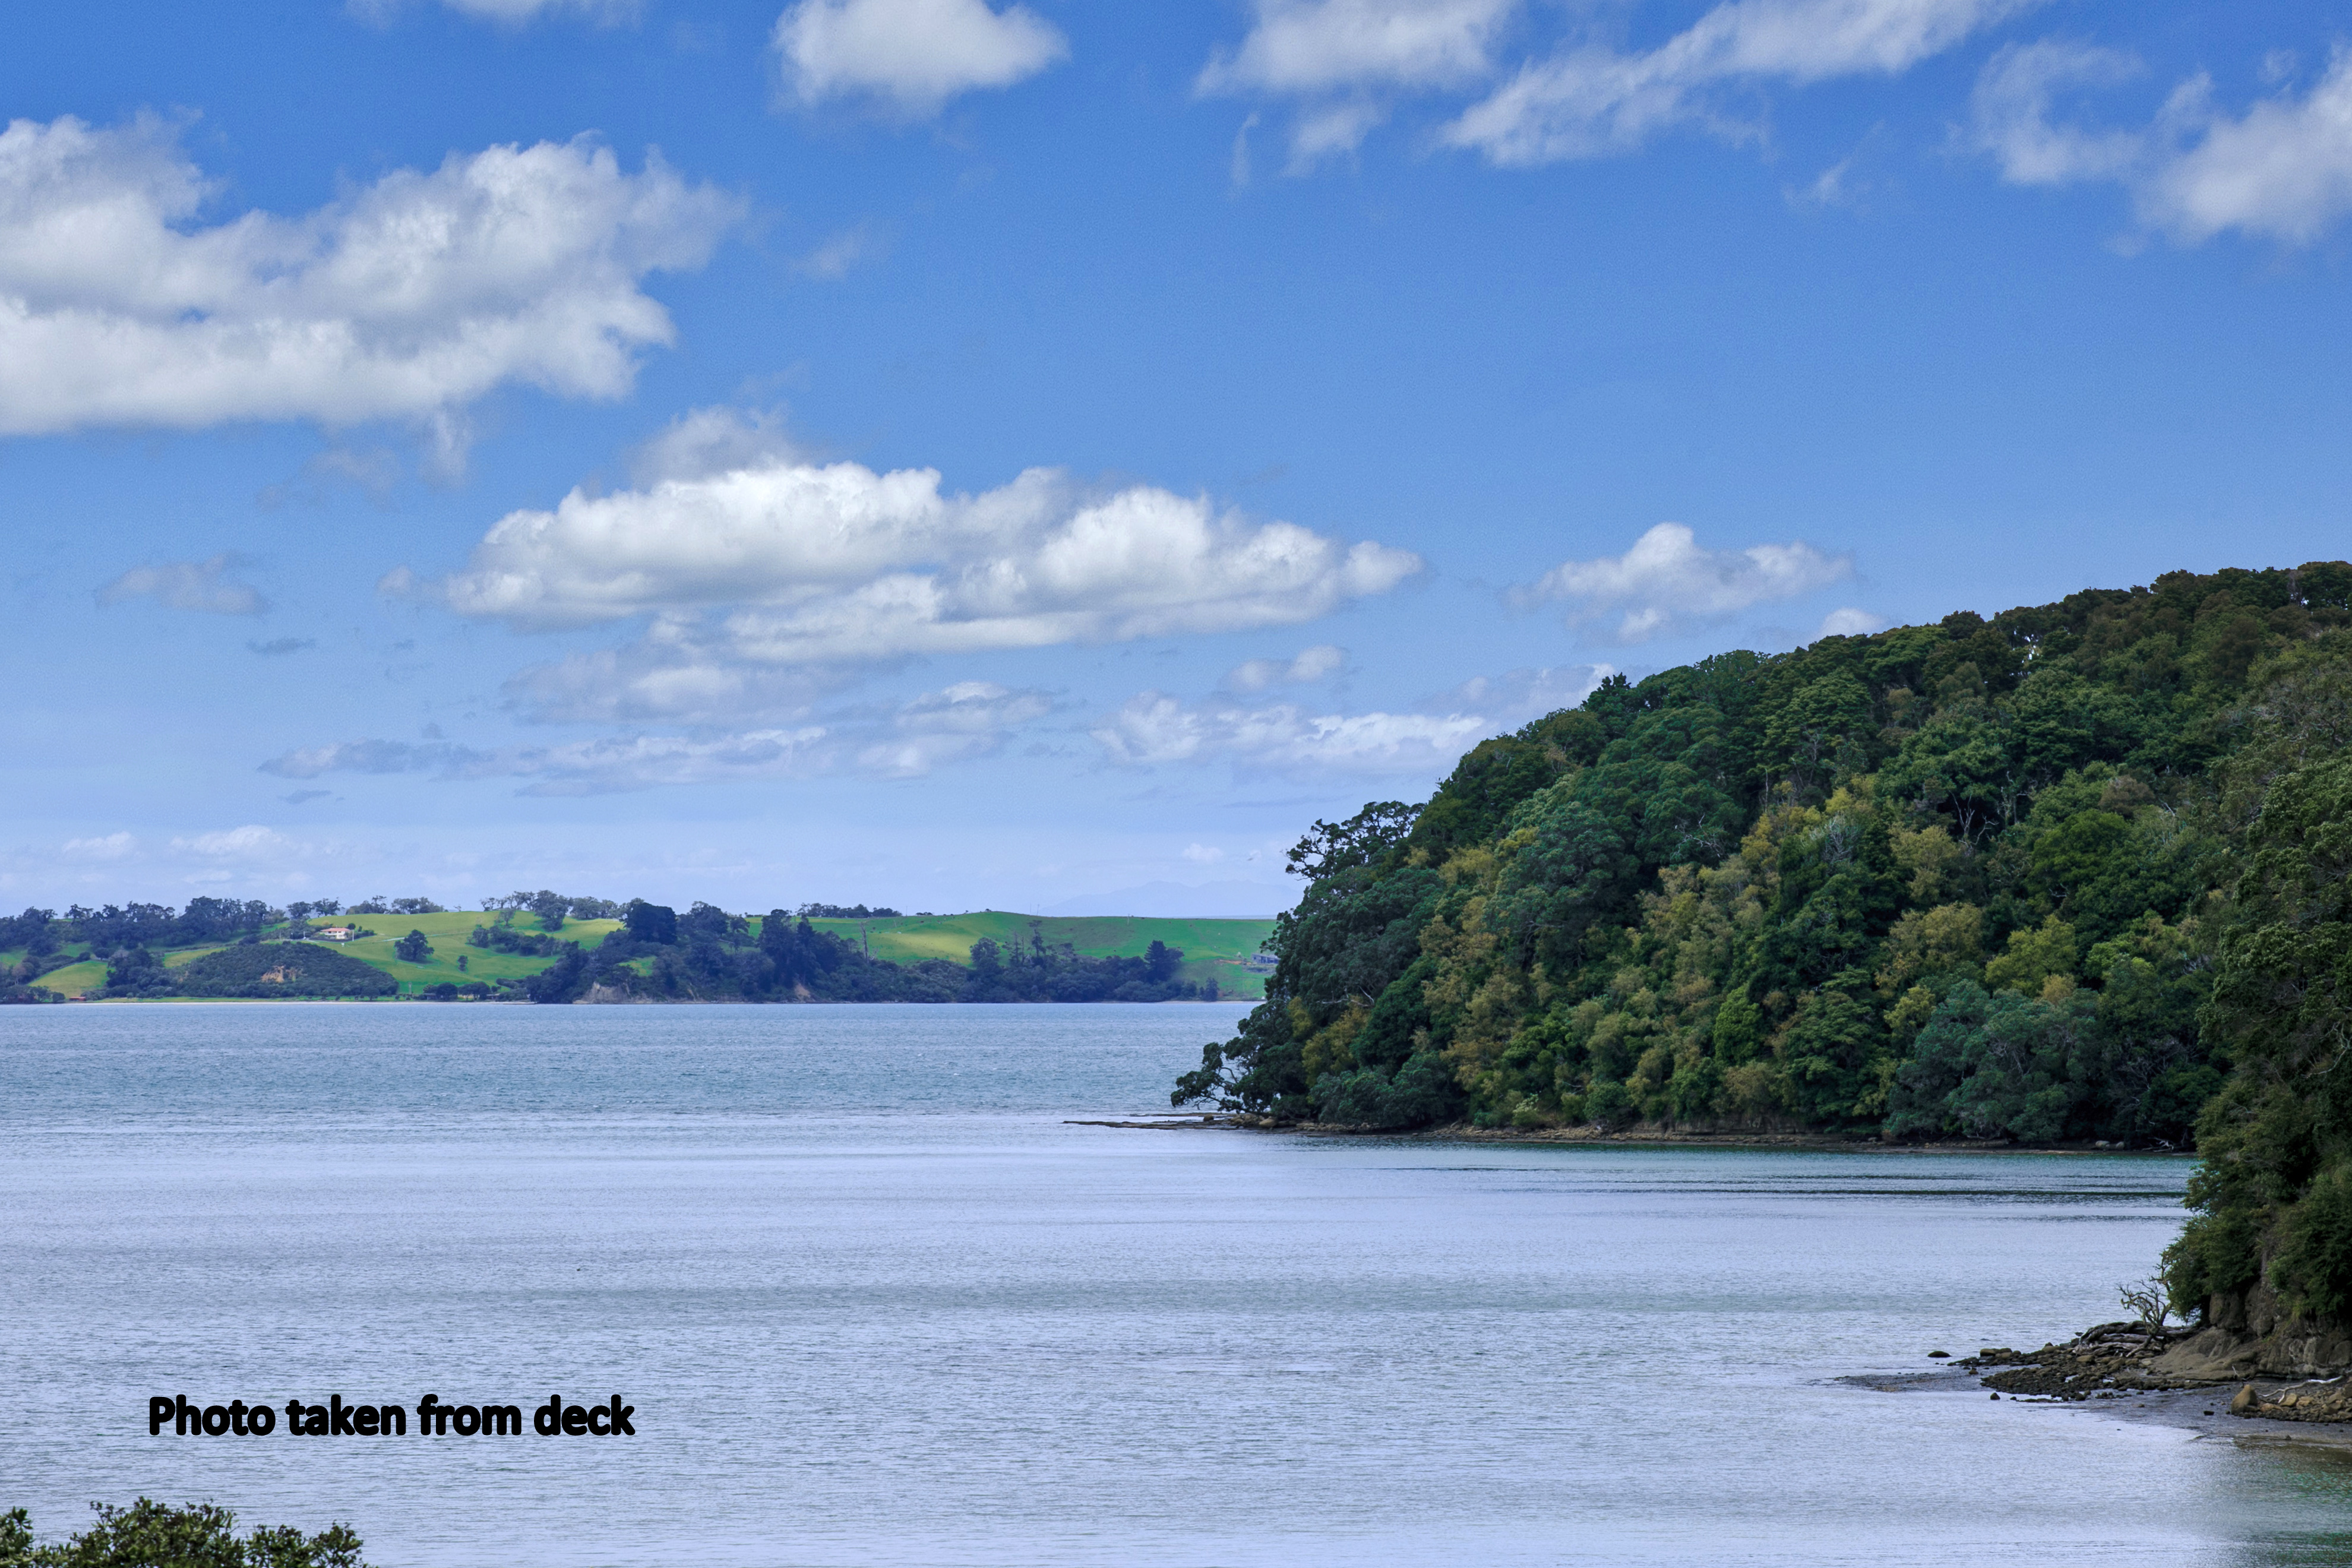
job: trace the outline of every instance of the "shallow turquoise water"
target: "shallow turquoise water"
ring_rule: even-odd
[[[0,1016],[0,1505],[28,1503],[45,1534],[77,1526],[85,1499],[213,1497],[253,1521],[352,1520],[378,1564],[565,1563],[2263,1563],[2352,1562],[2352,1470],[2053,1407],[1854,1389],[1841,1375],[1924,1367],[1926,1350],[2037,1343],[2115,1314],[2115,1283],[2145,1276],[2178,1223],[2183,1162],[2136,1158],[1555,1149],[1081,1128],[1065,1118],[1164,1108],[1166,1083],[1240,1014],[1235,1006],[926,1008],[275,1006],[9,1009]],[[636,1406],[635,1439],[182,1439],[145,1435],[149,1394],[400,1403],[592,1401],[618,1391]]]

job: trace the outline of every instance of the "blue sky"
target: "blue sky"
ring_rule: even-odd
[[[2352,7],[1950,0],[1280,0],[1144,7],[1075,0],[286,1],[233,8],[96,4],[16,17],[0,71],[0,464],[13,743],[1,752],[0,893],[24,902],[427,894],[451,903],[521,886],[760,909],[805,900],[1263,914],[1288,900],[1279,854],[1312,817],[1425,794],[1461,751],[1626,670],[2146,581],[2161,572],[2344,556]]]

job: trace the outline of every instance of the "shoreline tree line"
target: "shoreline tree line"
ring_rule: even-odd
[[[773,910],[758,921],[699,901],[684,913],[640,899],[620,902],[540,890],[483,900],[488,916],[463,939],[467,948],[555,961],[539,973],[517,978],[443,983],[425,993],[429,1000],[492,997],[551,1004],[593,1000],[970,1003],[1216,1000],[1218,984],[1181,978],[1182,951],[1154,940],[1143,956],[1091,956],[1044,939],[1042,921],[1032,921],[1027,943],[975,942],[969,967],[942,959],[903,963],[871,957],[861,944],[813,926],[813,919],[894,919],[893,909],[818,904]],[[342,920],[357,934],[376,934],[356,917],[436,914],[450,912],[428,900],[312,900],[277,910],[262,902],[194,899],[184,911],[155,904],[27,910],[0,920],[0,952],[23,951],[0,990],[0,1001],[61,1001],[38,978],[68,963],[105,961],[107,998],[389,996],[399,989],[393,976],[319,940],[313,919]],[[436,951],[423,931],[412,929],[393,944],[397,958],[421,963]],[[621,925],[591,944],[562,935],[571,921],[618,920]],[[213,942],[222,947],[175,968],[163,963],[163,951]]]

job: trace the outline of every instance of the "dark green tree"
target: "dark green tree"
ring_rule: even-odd
[[[259,1528],[239,1538],[232,1513],[209,1502],[172,1508],[142,1497],[126,1509],[94,1503],[97,1522],[62,1544],[34,1545],[28,1512],[20,1507],[0,1516],[0,1568],[366,1568],[360,1555],[362,1541],[348,1524],[332,1524],[312,1535],[290,1526]]]

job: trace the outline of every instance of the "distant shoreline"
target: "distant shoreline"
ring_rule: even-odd
[[[60,1006],[252,1005],[331,1005],[381,1006],[415,1005],[436,1006],[658,1006],[831,1007],[880,1006],[987,1008],[1011,1005],[1088,1006],[1255,1006],[1260,999],[1248,997],[1175,998],[1148,1002],[1123,1002],[1109,998],[1081,1001],[967,1002],[961,1000],[925,1002],[782,998],[772,1000],[633,997],[625,1001],[603,1002],[584,999],[549,1005],[511,997],[442,998],[405,994],[382,996],[183,996],[116,997],[70,996],[55,1003],[18,1005],[29,1008]]]
[[[2097,1147],[2095,1142],[2023,1144],[2000,1141],[1939,1140],[1911,1143],[1815,1132],[1683,1132],[1654,1131],[1608,1132],[1588,1128],[1544,1130],[1484,1129],[1459,1123],[1416,1129],[1381,1129],[1276,1122],[1251,1116],[1173,1109],[1147,1120],[1087,1121],[1079,1124],[1140,1130],[1226,1130],[1338,1139],[1378,1139],[1427,1142],[1673,1149],[1703,1148],[1874,1153],[2116,1155],[2171,1160],[2197,1158],[2193,1151]]]

